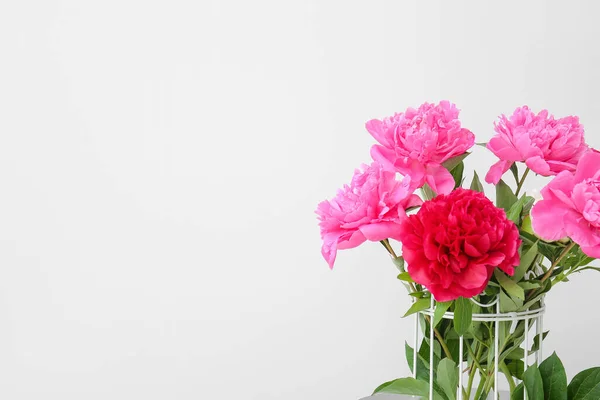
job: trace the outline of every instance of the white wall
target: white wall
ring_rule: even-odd
[[[523,103],[561,115],[578,114],[586,128],[588,141],[600,149],[600,32],[595,1],[276,1],[2,1],[0,7],[0,396],[6,399],[306,399],[353,400],[368,394],[378,383],[407,373],[402,343],[410,337],[411,321],[399,319],[409,303],[380,244],[370,244],[341,254],[332,273],[322,258],[314,207],[350,178],[355,167],[368,160],[372,140],[363,127],[365,121],[429,101],[449,99],[461,107],[463,123],[486,142],[492,134],[492,121]],[[597,314],[585,319],[582,309],[596,303],[600,276],[592,272],[556,289],[550,297],[546,326],[552,330],[547,347],[558,350],[571,374],[600,362],[600,348],[592,343],[599,325]],[[468,164],[486,170],[494,158],[479,148]]]

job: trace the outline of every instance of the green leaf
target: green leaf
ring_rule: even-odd
[[[422,380],[429,381],[429,362],[423,358],[420,354],[417,354],[417,378]],[[414,359],[414,351],[412,347],[405,341],[405,355],[407,363],[411,372],[414,373],[413,367]]]
[[[518,184],[519,182],[519,178],[518,167],[516,163],[513,163],[510,168],[511,171],[515,180],[515,183]]]
[[[534,203],[535,205],[535,200],[533,197],[529,196],[527,196],[527,200],[525,202],[523,206],[522,215],[525,216],[530,216],[531,208],[532,210]]]
[[[569,253],[562,263],[566,268],[576,268],[587,265],[594,261],[595,259],[587,256],[581,249],[579,245],[576,245]]]
[[[460,345],[458,339],[447,339],[446,342],[448,348],[452,357],[450,358],[457,361],[459,358]]]
[[[422,342],[419,351],[419,355],[425,359],[429,362],[430,352],[430,339],[427,335]],[[442,349],[440,343],[434,339],[434,371],[437,367],[437,365],[441,358]]]
[[[409,293],[409,297],[410,296],[417,298],[423,298],[426,293],[423,291],[419,291],[415,292]]]
[[[415,283],[414,282],[408,272],[401,272],[397,277],[399,280],[411,283]]]
[[[525,371],[524,364],[523,360],[518,359],[520,360],[511,360],[507,365],[507,367],[512,376],[516,377],[517,379],[522,380],[524,371]]]
[[[585,270],[594,270],[600,272],[600,268],[591,266],[587,266],[582,268],[577,269],[576,273],[577,272],[581,272]]]
[[[423,298],[415,301],[403,317],[406,317],[415,313],[426,310],[430,307],[430,298]]]
[[[530,215],[526,215],[523,219],[522,223],[521,224],[521,231],[529,234],[530,235],[534,235],[534,231],[533,230],[531,217]],[[537,239],[533,241],[537,242]]]
[[[535,335],[534,338],[532,346],[529,353],[530,355],[537,351],[539,349],[540,341],[540,335]],[[549,331],[545,331],[547,332],[543,332],[542,337],[542,341],[545,340],[545,339],[549,333]]]
[[[526,273],[530,268],[532,264],[535,260],[538,254],[538,247],[536,242],[530,248],[521,255],[521,260],[519,266],[515,270],[513,277],[514,281],[518,282],[524,277]]]
[[[420,396],[425,397],[429,395],[429,385],[426,381],[417,380],[413,378],[401,378],[382,384],[376,389],[373,394],[380,393],[390,393],[399,394]]]
[[[534,198],[524,195],[517,201],[513,204],[507,212],[507,218],[512,221],[519,226],[524,205]]]
[[[524,290],[528,290],[537,289],[541,287],[541,285],[540,281],[536,281],[534,280],[532,281],[527,281],[519,282],[518,285]]]
[[[514,312],[518,310],[523,307],[523,301],[515,297],[514,298],[507,295],[505,291],[501,289],[500,294],[500,308],[501,312]]]
[[[568,386],[568,400],[595,400],[600,399],[600,367],[595,367],[583,371],[576,375]]]
[[[454,327],[458,335],[461,336],[468,332],[472,324],[472,306],[470,300],[463,297],[460,297],[455,300],[454,323]]]
[[[473,179],[470,186],[470,189],[475,191],[483,193],[484,191],[484,189],[481,182],[479,177],[476,171],[474,171],[474,174]]]
[[[436,193],[433,190],[428,184],[424,184],[422,188],[421,187],[421,192],[424,199],[425,200],[430,200],[436,197]]]
[[[560,255],[564,249],[564,246],[559,245],[555,242],[551,243],[539,240],[537,244],[538,246],[539,252],[550,260],[550,262],[554,262]]]
[[[462,185],[464,169],[464,164],[465,163],[461,162],[453,169],[450,172],[455,182],[455,189],[461,186]]]
[[[524,358],[525,354],[525,352],[523,348],[517,347],[519,348],[516,348],[506,355],[506,359],[509,360],[521,360]]]
[[[481,143],[476,143],[476,145],[483,147],[487,147],[487,144],[489,143],[485,142],[479,142]]]
[[[501,179],[496,186],[496,203],[498,207],[503,209],[508,212],[512,206],[512,205],[516,203],[518,199],[514,194],[511,188]]]
[[[395,380],[393,380],[384,383],[380,385],[374,390],[373,394],[380,392],[382,390],[386,387],[392,384]]]
[[[405,272],[404,265],[405,267],[405,262],[403,258],[404,257],[396,257],[398,258],[394,258],[393,261],[394,264],[401,273]]]
[[[444,358],[439,364],[437,370],[437,381],[439,385],[443,391],[446,395],[448,399],[455,399],[458,385],[458,371],[456,363],[448,358]]]
[[[554,353],[541,363],[539,369],[543,381],[544,397],[545,400],[567,400],[567,376],[563,365],[561,361],[555,353]]]
[[[524,301],[525,299],[525,295],[524,291],[516,282],[512,280],[501,271],[499,269],[495,269],[494,274],[500,285],[505,290],[507,294],[514,298]]]
[[[520,383],[515,389],[511,395],[511,400],[523,400],[524,398],[524,387],[523,383]]]
[[[443,316],[453,303],[453,301],[448,301],[450,302],[440,302],[436,303],[436,306],[434,314],[434,327],[436,327],[443,318]]]
[[[543,384],[542,377],[536,363],[527,368],[523,375],[525,387],[527,391],[528,398],[532,400],[540,400],[544,399],[544,389]]]
[[[417,354],[417,370],[416,374],[418,380],[429,383],[429,346],[423,340],[420,351]],[[405,341],[405,353],[407,362],[412,373],[413,371],[413,362],[414,350]],[[436,391],[440,393],[443,392],[435,380],[435,373],[434,375],[434,397],[443,400]],[[439,362],[439,357],[434,356],[434,372],[436,369]],[[427,360],[422,354],[422,353],[426,353]],[[439,346],[438,342],[434,343]]]
[[[537,291],[533,298],[525,303],[521,308],[524,310],[526,310],[539,303],[540,299],[541,299],[542,295],[549,291],[552,286],[552,284],[550,280],[548,280],[543,283],[545,285],[542,289]]]
[[[461,164],[466,157],[470,155],[470,152],[466,152],[461,155],[451,158],[442,163],[443,166],[450,172],[452,172],[455,168]]]

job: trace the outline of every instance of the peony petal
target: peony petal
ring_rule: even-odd
[[[428,259],[433,261],[438,259],[438,257],[439,245],[435,242],[434,235],[432,234],[427,234],[424,238],[423,243],[423,247],[424,253],[427,258]]]
[[[382,165],[385,168],[389,170],[395,170],[394,161],[396,157],[394,151],[388,148],[384,147],[380,145],[373,145],[370,152],[373,159],[375,161]]]
[[[477,241],[477,247],[480,253],[487,253],[490,249],[490,239],[488,233],[483,233],[485,234],[481,235]]]
[[[487,268],[483,265],[471,263],[465,268],[460,276],[459,285],[466,289],[478,288],[486,285],[488,280],[489,280]]]
[[[569,162],[556,161],[552,160],[547,160],[547,162],[550,168],[550,170],[553,174],[557,174],[564,171],[575,171],[576,167],[576,164]]]
[[[594,151],[589,151],[582,157],[577,167],[575,174],[575,182],[580,182],[586,179],[592,179],[596,180],[600,179],[600,152]]]
[[[509,169],[512,164],[510,161],[500,160],[492,166],[486,175],[485,180],[488,183],[496,185],[501,179],[503,174]]]
[[[466,254],[471,257],[478,257],[482,256],[482,254],[476,247],[469,243],[470,242],[465,241],[464,245],[464,249]]]
[[[384,146],[389,148],[393,147],[393,143],[390,143],[389,137],[386,134],[386,130],[383,122],[376,119],[368,121],[365,125],[366,129],[373,137],[377,141]]]
[[[451,288],[445,288],[441,285],[437,284],[433,284],[426,287],[432,294],[436,302],[446,302],[454,300],[461,296],[454,290]]]
[[[550,167],[546,161],[540,156],[536,156],[534,157],[528,158],[525,162],[528,168],[537,173],[543,176],[547,176],[552,175]]]
[[[564,221],[566,234],[575,242],[582,246],[589,247],[600,245],[600,236],[597,231],[599,230],[590,226],[590,225],[580,213],[574,210],[568,210],[565,214]]]
[[[384,221],[382,222],[373,223],[359,227],[360,232],[362,233],[367,240],[375,242],[390,238],[393,238],[397,240],[399,231],[399,223]]]
[[[531,211],[532,226],[535,233],[541,238],[548,241],[555,241],[567,236],[565,229],[564,217],[566,213],[566,210],[561,202],[550,200],[543,200],[536,203]]]
[[[359,230],[350,233],[343,236],[338,239],[337,249],[342,250],[353,248],[358,246],[366,241],[364,234]]]
[[[550,183],[541,190],[544,200],[559,200],[571,205],[572,203],[570,200],[566,201],[565,200],[568,196],[555,193],[558,191],[565,193],[570,193],[575,185],[575,178],[573,174],[567,171],[563,171],[556,176]]]
[[[513,265],[509,265],[505,263],[504,263],[500,265],[499,268],[508,275],[511,276],[513,276],[515,272],[515,269]],[[520,263],[517,261],[515,265],[516,266]]]
[[[334,269],[333,268],[337,253],[337,243],[340,235],[329,234],[324,236],[323,240],[323,244],[321,250],[323,256],[329,265],[330,269]]]
[[[595,245],[597,246],[581,246],[581,248],[582,252],[586,254],[587,256],[595,258],[600,258],[600,245]]]
[[[489,266],[495,267],[498,266],[505,261],[506,257],[504,253],[498,252],[494,252],[489,254],[488,255],[485,259],[485,264]],[[514,243],[513,245],[515,248],[513,251],[516,251],[516,246]]]
[[[426,181],[436,194],[448,194],[454,189],[455,183],[454,179],[450,173],[446,168],[439,164],[428,164],[426,171]]]
[[[511,163],[515,161],[519,161],[523,159],[519,152],[514,146],[505,136],[498,135],[491,138],[486,147],[491,151],[500,159]]]
[[[422,253],[423,252],[413,252],[407,256],[407,252],[403,252],[403,256],[407,262],[407,270],[413,280],[417,283],[424,285],[428,285],[432,280],[430,274],[430,263],[426,261],[426,259]]]
[[[406,210],[415,207],[421,206],[423,204],[423,200],[417,195],[413,194],[403,200],[401,204],[404,209]]]

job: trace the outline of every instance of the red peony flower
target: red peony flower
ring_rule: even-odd
[[[453,300],[459,297],[471,298],[483,292],[496,266],[511,276],[520,261],[518,249],[521,243],[516,225],[506,217],[504,210],[496,207],[484,194],[460,188],[447,195],[441,195],[424,203],[418,213],[404,220],[401,225],[399,235],[403,245],[403,255],[408,265],[408,271],[414,281],[426,287],[433,295],[436,300],[441,302]]]

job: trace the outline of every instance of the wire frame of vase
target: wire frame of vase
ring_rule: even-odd
[[[494,369],[493,400],[499,400],[498,380],[499,374],[499,342],[500,334],[499,330],[502,323],[511,323],[509,333],[513,333],[519,322],[524,321],[524,354],[523,359],[525,371],[528,367],[532,355],[538,365],[542,361],[543,325],[543,316],[545,312],[544,297],[541,298],[535,309],[530,308],[524,311],[504,313],[500,312],[500,297],[496,296],[490,303],[483,304],[471,298],[470,301],[483,309],[488,309],[490,313],[475,313],[472,317],[473,322],[485,322],[492,323],[494,327],[493,343],[494,353]],[[418,359],[420,334],[419,319],[423,316],[428,316],[430,321],[433,321],[436,303],[432,295],[430,308],[419,312],[415,316],[413,362],[413,378],[417,378]],[[434,388],[434,329],[429,329],[429,399],[433,400]],[[464,352],[464,336],[459,336],[459,358],[458,368],[459,378],[456,399],[461,400],[471,400],[463,398]],[[535,343],[535,336],[538,336],[537,346],[533,352],[529,352],[529,343]],[[443,315],[443,319],[454,320],[454,312],[447,312]],[[527,392],[523,390],[524,399],[527,400]],[[535,332],[533,335],[530,330]]]

